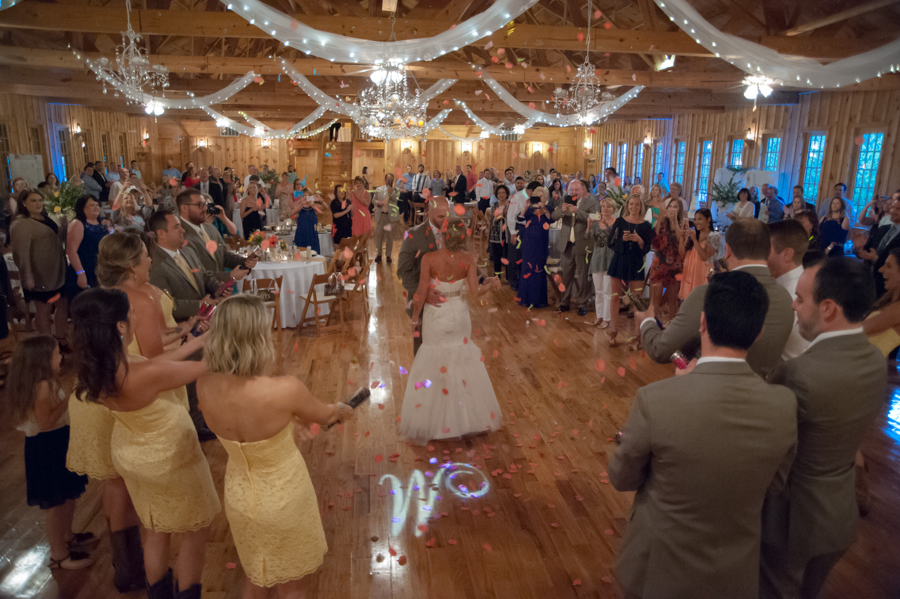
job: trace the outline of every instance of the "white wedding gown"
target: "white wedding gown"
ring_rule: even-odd
[[[497,430],[501,423],[501,412],[489,377],[481,358],[482,352],[471,339],[471,321],[465,295],[461,294],[467,282],[463,279],[452,283],[438,282],[436,289],[442,293],[447,301],[438,307],[426,304],[423,311],[422,343],[410,370],[401,412],[400,433],[414,443],[424,444],[431,440],[457,438],[465,435]]]

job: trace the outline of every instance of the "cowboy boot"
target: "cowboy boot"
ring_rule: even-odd
[[[114,532],[110,531],[110,538],[114,571],[114,585],[120,593],[125,593],[145,589],[147,586],[146,582],[140,531],[140,527],[137,525]]]

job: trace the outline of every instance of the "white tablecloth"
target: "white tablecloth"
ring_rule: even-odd
[[[325,260],[321,258],[310,261],[273,262],[259,262],[248,277],[254,279],[283,277],[281,293],[279,297],[279,303],[281,315],[281,327],[286,328],[296,327],[300,323],[305,302],[299,296],[306,296],[314,274],[325,274]],[[324,296],[324,285],[317,287],[317,292],[320,296]],[[322,306],[321,314],[328,314],[328,306]],[[311,316],[315,308],[311,305],[307,316]]]
[[[334,245],[330,232],[322,232],[318,234],[320,249],[319,254],[326,257],[331,257],[334,253]],[[289,244],[293,242],[296,230],[277,234],[278,238]]]
[[[232,220],[237,228],[237,235],[243,237],[244,233],[243,230],[242,221],[240,217],[240,207],[234,208]],[[279,223],[280,219],[279,210],[270,208],[266,210],[267,225],[274,225]]]

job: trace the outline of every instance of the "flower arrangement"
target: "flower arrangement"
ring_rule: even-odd
[[[44,199],[45,207],[50,215],[55,221],[64,216],[71,220],[74,216],[74,208],[76,201],[85,193],[81,185],[74,185],[68,182],[61,182],[58,189],[54,191],[47,187],[39,190]]]
[[[251,233],[249,240],[252,245],[260,246],[266,239],[265,232],[258,230]]]
[[[606,194],[606,198],[611,199],[615,202],[617,208],[621,208],[625,205],[628,195],[621,186],[614,186],[607,189]]]
[[[268,187],[280,181],[280,176],[276,170],[272,169],[264,172],[259,172],[258,175],[263,183]]]
[[[735,167],[726,167],[733,173],[728,182],[723,184],[713,183],[710,199],[723,207],[734,205],[739,202],[738,193],[740,189],[739,183],[735,182],[735,175],[748,171],[750,169]]]

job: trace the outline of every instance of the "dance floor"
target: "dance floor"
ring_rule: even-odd
[[[284,332],[278,335],[282,371],[300,377],[323,402],[345,400],[360,386],[373,387],[371,402],[359,408],[355,421],[322,433],[301,447],[318,495],[329,550],[323,566],[311,577],[310,598],[474,598],[537,599],[580,597],[613,598],[622,596],[614,574],[615,557],[625,528],[633,494],[615,492],[605,475],[613,434],[625,421],[636,389],[671,375],[673,371],[623,347],[608,349],[605,334],[571,311],[562,319],[550,309],[528,312],[516,306],[509,287],[480,301],[471,301],[474,341],[481,349],[503,411],[504,427],[499,432],[425,447],[411,447],[395,432],[414,352],[401,287],[391,266],[384,263],[371,271],[371,315],[367,323],[357,318],[340,333]],[[52,573],[46,567],[48,552],[40,511],[26,506],[21,434],[3,424],[0,439],[0,597],[87,599],[116,597],[98,485],[94,482],[79,504],[75,526],[102,534],[96,565],[83,571]],[[882,414],[863,447],[871,472],[872,512],[861,522],[859,540],[833,572],[822,597],[884,599],[900,597],[900,451],[900,380],[894,372]],[[244,578],[223,512],[212,525],[203,580],[205,599],[239,599]],[[223,448],[215,441],[203,445],[220,492],[227,458]],[[456,467],[439,468],[446,459]]]

